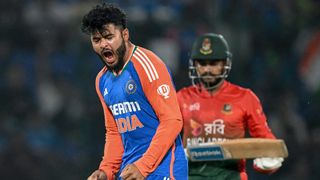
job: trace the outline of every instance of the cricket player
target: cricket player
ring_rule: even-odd
[[[208,33],[197,38],[193,45],[189,65],[189,76],[193,85],[188,87],[183,88],[177,93],[180,106],[184,121],[183,134],[183,142],[185,147],[192,145],[198,145],[202,143],[225,141],[229,139],[244,138],[247,129],[251,137],[275,139],[267,124],[265,115],[260,102],[256,95],[249,89],[240,87],[225,80],[230,72],[232,63],[231,59],[232,55],[230,51],[227,43],[223,36],[218,34]],[[189,162],[189,180],[217,179],[220,180],[247,179],[245,167],[245,159],[241,160],[212,161],[202,162]],[[267,173],[274,173],[282,164],[283,158],[258,158],[254,160],[254,168],[259,171]]]
[[[129,31],[126,24],[127,18],[124,12],[119,8],[114,5],[104,3],[95,7],[87,14],[83,17],[82,24],[82,31],[90,35],[93,49],[105,65],[96,77],[96,90],[101,102],[104,112],[106,131],[106,137],[103,158],[98,169],[89,176],[88,180],[122,179],[127,180],[131,179],[140,180],[145,179],[158,180],[166,180],[170,179],[183,180],[187,179],[188,172],[187,159],[185,155],[181,138],[179,134],[182,130],[183,122],[174,86],[168,70],[162,60],[151,51],[139,46],[134,45],[129,39]]]

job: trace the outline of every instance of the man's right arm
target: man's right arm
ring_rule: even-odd
[[[110,110],[108,108],[104,100],[99,86],[100,82],[100,79],[102,75],[105,71],[107,69],[103,68],[97,76],[96,81],[96,90],[103,108],[104,112],[105,125],[106,129],[106,133],[104,151],[104,155],[99,167],[99,170],[102,170],[105,174],[106,175],[108,180],[113,179],[114,179],[115,174],[119,171],[122,161],[122,157],[124,150],[120,134],[118,131],[118,129],[115,121]]]
[[[124,151],[122,141],[115,122],[114,119],[109,110],[104,108],[105,113],[105,117],[106,133],[104,151],[104,155],[99,167],[100,170],[104,171],[108,178],[108,179],[113,179],[115,174],[119,171],[122,161],[122,156]]]

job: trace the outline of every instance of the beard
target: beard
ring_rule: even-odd
[[[113,66],[113,70],[111,67],[107,67],[110,68],[114,71],[117,72],[121,71],[125,63],[124,56],[125,56],[126,48],[124,40],[122,40],[122,42],[120,46],[116,51],[116,55],[118,56],[118,62]]]
[[[224,79],[220,77],[215,77],[217,76],[209,72],[206,73],[200,75],[200,81],[206,89],[211,90],[215,89],[220,82]]]
[[[118,57],[118,58],[117,62],[113,65],[110,65],[105,62],[104,59],[103,55],[102,55],[98,53],[97,53],[100,58],[104,64],[104,65],[108,67],[107,68],[112,70],[113,71],[117,73],[121,70],[122,70],[123,67],[125,63],[124,57],[126,52],[126,48],[124,40],[122,38],[122,42],[119,48],[117,48],[115,52],[112,53]]]

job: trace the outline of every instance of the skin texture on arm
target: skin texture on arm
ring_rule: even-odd
[[[102,75],[106,70],[106,68],[103,68],[97,76],[96,81],[96,90],[102,105],[103,106],[105,122],[106,130],[106,134],[104,150],[104,155],[99,167],[100,171],[101,170],[107,175],[108,179],[114,179],[114,175],[119,171],[121,163],[122,163],[122,155],[124,151],[124,150],[120,134],[119,134],[117,126],[114,119],[103,98],[99,88],[100,78]]]
[[[135,58],[133,61],[139,75],[143,90],[146,96],[153,108],[158,118],[160,123],[149,147],[142,157],[134,163],[142,174],[145,177],[156,169],[170,148],[170,147],[174,147],[174,142],[181,130],[183,124],[181,115],[176,95],[175,89],[172,82],[170,75],[164,63],[155,55],[150,51],[149,51],[140,47],[137,50],[138,57],[137,55],[136,58],[140,58],[146,60],[149,64],[150,69],[144,68]]]

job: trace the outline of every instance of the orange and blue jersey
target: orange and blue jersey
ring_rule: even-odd
[[[134,46],[130,51],[131,55],[120,74],[115,76],[112,71],[104,67],[97,76],[96,81],[96,89],[104,110],[106,130],[106,139],[103,159],[100,164],[100,169],[104,171],[109,179],[113,179],[116,173],[120,173],[126,165],[134,163],[142,174],[146,179],[153,179],[150,177],[161,177],[161,179],[187,179],[188,170],[186,157],[184,153],[182,141],[179,134],[182,128],[183,122],[177,99],[175,89],[169,72],[164,63],[152,52],[141,47]]]

